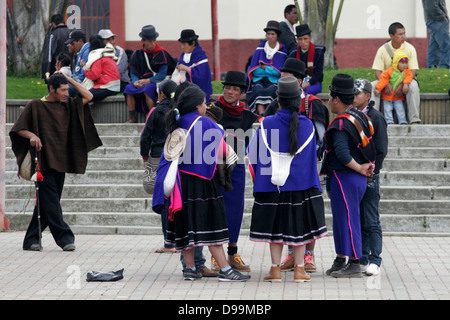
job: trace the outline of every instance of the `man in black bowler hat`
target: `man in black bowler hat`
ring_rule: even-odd
[[[324,56],[326,49],[324,46],[315,45],[312,41],[311,33],[312,32],[308,24],[303,24],[296,27],[296,34],[298,46],[297,50],[291,52],[289,56],[296,58],[304,62],[307,70],[307,77],[303,80],[302,89],[309,94],[317,94],[322,92],[322,84],[324,76],[323,74],[324,62]]]
[[[326,274],[337,278],[346,277],[362,277],[359,260],[362,255],[361,224],[360,219],[360,204],[366,190],[367,180],[373,175],[376,152],[372,137],[374,130],[370,118],[353,106],[355,91],[353,77],[345,74],[335,74],[329,89],[329,106],[331,111],[337,115],[328,128],[325,134],[325,155],[320,173],[326,175],[327,189],[330,198],[333,217],[333,228],[336,257],[331,268],[327,270]],[[349,261],[346,265],[346,257],[349,257]]]
[[[229,232],[229,243],[227,251],[229,264],[237,270],[249,272],[251,267],[244,263],[239,254],[237,244],[243,216],[245,196],[245,151],[248,146],[250,136],[249,133],[258,117],[257,115],[245,108],[245,103],[240,100],[246,92],[246,74],[239,71],[228,71],[223,82],[223,93],[214,104],[222,109],[222,118],[218,123],[222,125],[225,131],[232,132],[226,139],[227,143],[232,146],[239,158],[238,163],[231,174],[232,187],[232,191],[226,191],[222,188],[225,206]],[[213,258],[211,267],[212,271],[218,271],[219,267]]]

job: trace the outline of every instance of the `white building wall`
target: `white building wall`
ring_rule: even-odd
[[[143,25],[154,24],[160,35],[159,40],[177,40],[182,29],[194,29],[202,40],[208,40],[212,38],[211,18],[211,0],[125,0],[126,41],[140,41],[139,33]],[[399,21],[405,26],[408,38],[423,38],[427,36],[421,0],[345,0],[336,37],[340,39],[355,39],[388,38],[388,27],[392,22]],[[218,0],[219,39],[263,39],[265,35],[263,30],[269,20],[282,20],[284,8],[289,4],[293,4],[293,0]],[[336,13],[340,0],[335,0],[335,13]],[[448,9],[450,9],[450,0],[446,0]],[[301,6],[304,0],[299,0]],[[115,22],[111,22],[112,27]]]

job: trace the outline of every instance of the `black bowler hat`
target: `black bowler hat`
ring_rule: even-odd
[[[285,62],[282,68],[281,69],[282,72],[286,72],[291,73],[296,77],[302,79],[306,78],[305,70],[305,66],[304,62],[298,59],[290,57]]]
[[[354,79],[352,76],[345,74],[337,74],[333,77],[331,85],[329,86],[329,90],[334,92],[338,94],[342,94],[349,95],[355,94]]]
[[[184,29],[186,30],[182,30],[181,33],[180,38],[177,40],[180,42],[187,42],[196,41],[199,37],[200,36],[196,35],[194,30],[190,29]]]
[[[140,34],[139,33],[139,37],[144,40],[154,40],[159,37],[159,33],[157,33],[155,27],[152,25],[148,25],[143,27]]]
[[[278,97],[283,98],[289,98],[287,99],[297,98],[301,96],[301,92],[300,87],[298,81],[295,77],[291,76],[287,76],[287,77],[280,78],[278,82],[278,88],[277,93]]]
[[[247,88],[246,79],[246,74],[242,72],[238,71],[228,71],[225,77],[224,83],[223,81],[222,83],[223,85],[227,85],[236,86],[246,89]]]
[[[265,29],[264,27],[264,30],[265,32],[270,31],[275,31],[278,35],[281,34],[281,31],[279,22],[274,20],[270,20],[270,22],[269,20]]]
[[[312,31],[310,29],[308,24],[303,24],[296,27],[296,36],[299,37],[300,37],[307,34],[311,34]]]

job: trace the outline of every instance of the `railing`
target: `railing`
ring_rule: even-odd
[[[443,94],[421,93],[420,116],[423,124],[450,124],[450,98],[447,94]],[[128,120],[128,110],[124,96],[120,95],[106,98],[105,100],[94,103],[91,107],[93,118],[96,123],[123,123]],[[14,123],[21,111],[21,107],[24,107],[30,100],[7,100],[6,117],[8,123]],[[327,106],[328,98],[328,94],[319,94],[318,96]],[[138,119],[142,124],[145,120],[145,116],[141,114]],[[217,100],[218,95],[213,95],[211,101]],[[335,116],[330,113],[330,120]]]

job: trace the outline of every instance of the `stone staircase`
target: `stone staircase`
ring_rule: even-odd
[[[139,153],[139,137],[143,124],[98,124],[97,128],[102,139],[104,146],[90,153],[87,172],[83,175],[67,175],[61,203],[66,221],[76,234],[162,234],[160,216],[151,211],[151,197],[144,192],[141,183],[143,163]],[[419,125],[407,126],[391,125],[389,129],[389,152],[380,176],[381,192],[380,214],[384,234],[413,235],[417,234],[438,235],[450,235],[450,125]],[[6,213],[10,221],[12,230],[24,230],[28,225],[34,205],[34,198],[30,202],[23,213],[28,191],[33,190],[34,184],[20,179],[16,176],[17,166],[7,137],[6,164]],[[253,201],[252,192],[252,181],[248,172],[247,181],[245,212],[241,233],[247,233],[250,225]],[[330,205],[326,193],[324,193],[327,225],[331,231],[332,221]],[[8,124],[7,133],[12,127]]]

